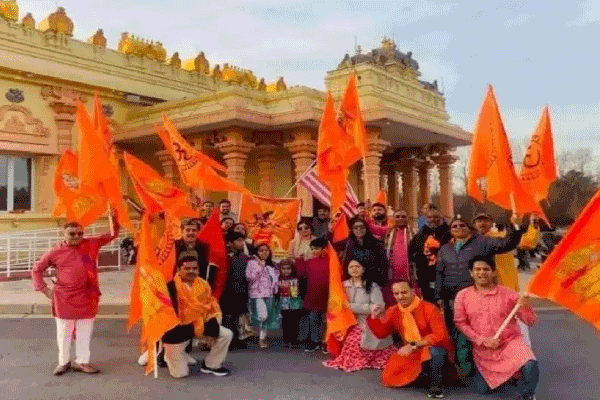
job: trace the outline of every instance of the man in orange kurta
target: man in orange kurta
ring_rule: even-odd
[[[430,371],[430,388],[428,394],[429,398],[445,398],[444,391],[442,385],[442,370],[448,356],[452,357],[453,347],[442,316],[438,308],[434,305],[421,299],[415,295],[413,284],[407,281],[401,281],[393,284],[392,291],[397,304],[389,308],[381,318],[375,318],[383,313],[383,307],[375,304],[372,309],[372,314],[367,320],[370,329],[379,338],[384,338],[395,331],[401,336],[405,344],[398,352],[390,358],[382,373],[382,382],[385,386],[400,387],[408,385],[417,379],[423,373],[423,364],[427,365]]]

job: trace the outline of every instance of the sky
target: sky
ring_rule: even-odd
[[[283,75],[289,85],[303,85],[323,90],[326,72],[335,69],[345,53],[354,53],[355,41],[366,51],[379,46],[383,36],[393,37],[402,52],[412,51],[425,80],[443,82],[447,109],[453,123],[471,131],[488,84],[493,83],[511,142],[523,146],[535,127],[543,105],[548,104],[552,112],[557,152],[589,148],[595,156],[600,155],[600,59],[597,42],[600,32],[600,1],[498,1],[365,0],[361,1],[295,0],[195,0],[58,0],[19,0],[21,16],[30,11],[38,22],[61,5],[75,23],[75,38],[85,40],[99,28],[103,28],[110,47],[116,48],[121,32],[129,32],[139,37],[162,42],[169,55],[178,50],[183,61],[203,50],[211,64],[227,62],[253,70],[257,76],[272,81]]]

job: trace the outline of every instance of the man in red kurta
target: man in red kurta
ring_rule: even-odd
[[[406,386],[416,380],[423,371],[423,364],[428,364],[430,375],[430,388],[428,394],[429,398],[444,398],[445,394],[442,386],[443,368],[448,356],[452,357],[453,347],[440,311],[435,305],[422,300],[416,296],[412,282],[408,281],[402,281],[393,284],[392,291],[397,304],[389,308],[381,319],[375,317],[383,312],[383,307],[375,304],[372,309],[372,314],[367,320],[370,330],[379,338],[384,338],[395,331],[402,337],[404,345],[398,352],[391,357],[382,372],[382,382],[385,386],[398,387]]]
[[[97,260],[99,249],[114,239],[118,233],[119,229],[115,221],[114,235],[108,234],[93,238],[83,238],[83,228],[77,223],[72,222],[66,224],[64,230],[65,240],[47,253],[41,258],[32,270],[32,277],[35,290],[41,292],[51,300],[53,314],[55,318],[57,327],[57,339],[59,352],[58,365],[53,373],[61,376],[71,368],[70,357],[70,347],[74,334],[76,346],[76,359],[72,366],[73,370],[92,374],[100,371],[89,363],[90,353],[90,342],[94,319],[97,313],[100,294],[97,269]],[[50,267],[55,267],[55,283],[50,289],[44,280],[44,272]]]
[[[457,327],[473,344],[473,355],[477,370],[472,385],[479,393],[515,391],[522,399],[529,400],[533,399],[539,378],[539,367],[531,348],[525,341],[517,322],[519,320],[530,326],[536,322],[536,316],[524,297],[520,297],[515,291],[507,287],[496,285],[494,259],[483,257],[474,257],[469,266],[475,285],[461,290],[456,297],[454,307],[454,321]],[[498,339],[494,339],[495,333],[518,302],[520,307],[516,315],[502,332]]]

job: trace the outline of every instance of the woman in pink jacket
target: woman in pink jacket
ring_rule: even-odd
[[[262,244],[257,247],[257,256],[253,257],[248,263],[246,270],[246,275],[249,285],[249,310],[251,317],[251,324],[259,329],[259,346],[264,349],[268,348],[267,337],[267,331],[280,328],[279,314],[274,297],[278,290],[279,271],[275,269],[272,259],[272,252],[268,245]]]

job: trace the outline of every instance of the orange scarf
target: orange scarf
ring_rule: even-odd
[[[419,297],[415,296],[413,302],[409,306],[405,308],[398,304],[398,307],[402,314],[402,321],[404,341],[408,343],[422,341],[422,337],[413,314],[413,311],[420,305],[422,300]],[[430,353],[428,347],[422,347],[416,350],[420,353],[420,357],[421,361],[426,361],[430,359]]]
[[[221,319],[221,312],[217,301],[211,294],[210,288],[206,281],[199,278],[195,279],[191,286],[182,280],[178,272],[173,279],[176,287],[179,307],[179,319],[183,325],[193,323],[196,336],[202,336],[204,329],[204,323],[212,318]]]

